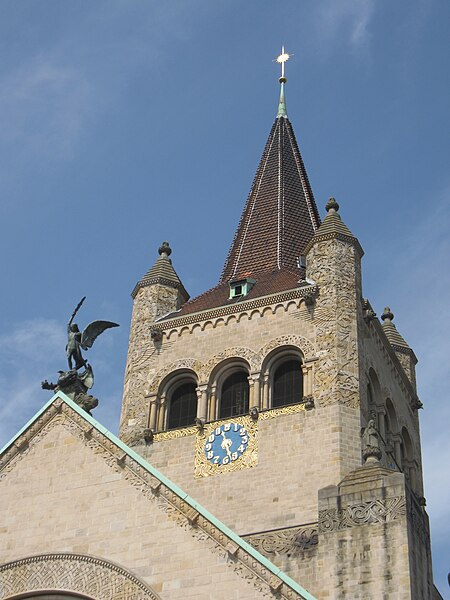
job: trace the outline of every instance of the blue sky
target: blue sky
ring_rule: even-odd
[[[155,260],[160,242],[170,240],[174,266],[192,296],[216,284],[268,134],[276,114],[279,72],[273,61],[282,43],[294,56],[287,66],[287,107],[322,216],[327,198],[335,195],[341,206],[341,216],[365,248],[363,290],[379,315],[388,304],[396,315],[395,324],[418,355],[418,384],[424,408],[420,415],[425,473],[425,489],[432,526],[435,580],[444,594],[450,546],[448,399],[449,363],[448,274],[450,177],[448,171],[449,92],[448,29],[450,6],[445,0],[333,0],[299,1],[234,0],[96,1],[3,0],[0,6],[0,270],[2,285],[0,320],[0,447],[49,399],[39,386],[42,378],[55,379],[57,370],[65,366],[65,323],[82,295],[88,297],[78,317],[81,326],[99,317],[116,321],[122,326],[103,335],[89,354],[96,376],[95,394],[102,400],[94,416],[117,433],[131,309],[130,291]]]

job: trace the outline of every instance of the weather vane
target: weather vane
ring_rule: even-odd
[[[282,46],[281,53],[275,60],[277,62],[282,65],[281,66],[281,74],[280,81],[284,82],[286,81],[285,74],[285,64],[289,59],[292,55],[289,54],[285,52],[285,50],[284,46]]]

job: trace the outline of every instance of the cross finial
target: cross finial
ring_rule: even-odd
[[[285,74],[285,61],[286,63],[288,59],[289,61],[290,56],[289,54],[285,52],[285,50],[284,46],[282,46],[281,53],[276,59],[276,63],[277,62],[282,65],[281,66],[281,75],[280,82],[284,82],[286,81]]]

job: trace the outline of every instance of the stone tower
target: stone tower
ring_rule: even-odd
[[[424,507],[418,410],[422,406],[416,394],[415,355],[393,325],[391,309],[384,309],[382,326],[368,300],[363,298],[361,275],[362,246],[340,217],[338,202],[331,197],[322,223],[287,111],[282,76],[279,108],[217,286],[190,300],[172,265],[168,243],[161,245],[159,259],[136,286],[121,421],[121,439],[318,598],[396,598],[429,600],[439,597],[432,582],[428,519]]]

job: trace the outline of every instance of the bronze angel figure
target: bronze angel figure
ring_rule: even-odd
[[[83,367],[87,368],[88,364],[86,360],[82,357],[81,349],[86,350],[90,349],[97,337],[107,329],[120,326],[112,322],[100,320],[95,321],[86,326],[84,330],[80,332],[78,325],[73,323],[76,314],[85,300],[84,296],[75,309],[68,323],[67,327],[68,341],[66,347],[66,352],[70,371],[74,368],[77,370]]]

